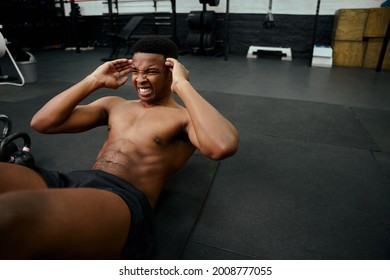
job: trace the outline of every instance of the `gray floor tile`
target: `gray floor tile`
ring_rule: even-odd
[[[188,243],[185,249],[182,259],[187,260],[205,260],[203,259],[212,260],[249,260],[256,259],[252,256],[244,255],[234,252],[215,247],[210,246],[192,241]]]
[[[156,222],[155,228],[156,244],[156,253],[154,257],[157,259],[179,259],[182,254],[200,213],[214,177],[218,166],[218,162],[212,161],[200,156],[193,156],[188,163],[166,187],[161,195],[160,200],[155,210]]]
[[[363,124],[382,152],[390,153],[390,111],[377,110],[371,109],[357,108],[353,108],[353,110],[359,119]]]
[[[224,95],[220,93],[212,93],[208,92],[203,94],[224,113],[238,128],[241,133],[248,131],[270,136],[301,140],[305,141],[366,149],[377,150],[379,149],[367,131],[349,108],[341,105],[337,105],[303,101],[259,97],[247,96],[240,96]],[[222,103],[226,105],[218,105]]]
[[[241,253],[268,259],[355,259],[388,258],[390,250],[389,238],[390,218],[390,209],[388,199],[390,195],[390,181],[378,169],[375,160],[368,151],[272,138],[253,134],[251,138],[243,139],[241,149],[235,158],[221,163],[219,174],[214,183],[200,220],[191,238],[199,242]]]
[[[379,165],[380,165],[381,169],[388,178],[390,178],[390,153],[374,152],[373,154]]]

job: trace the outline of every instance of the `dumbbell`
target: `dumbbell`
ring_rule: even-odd
[[[0,146],[0,157],[1,161],[12,163],[29,167],[31,168],[35,165],[35,161],[33,157],[30,152],[31,146],[31,139],[27,133],[23,132],[16,132],[18,133],[13,133],[7,136],[1,141]],[[10,145],[14,145],[17,147],[14,143],[15,140],[20,138],[24,140],[23,148],[12,153],[9,153],[10,149],[9,148]]]

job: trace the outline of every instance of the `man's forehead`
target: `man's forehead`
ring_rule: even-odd
[[[159,60],[163,61],[164,60],[164,56],[162,54],[154,53],[149,53],[137,52],[136,54],[135,52],[132,59],[134,60],[134,59],[151,60]]]
[[[165,61],[164,56],[160,54],[148,53],[144,53],[138,52],[133,55],[132,61],[134,65],[134,66],[153,67],[158,67],[165,66]]]

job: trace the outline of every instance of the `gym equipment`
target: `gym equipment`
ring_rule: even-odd
[[[226,61],[228,60],[229,48],[229,41],[230,23],[229,19],[230,11],[230,0],[227,0],[226,3],[225,22],[225,26],[224,45],[224,61]]]
[[[266,29],[271,29],[275,27],[274,18],[272,12],[272,0],[269,0],[268,11],[268,12],[265,18],[263,23],[263,27]]]
[[[331,47],[330,46],[320,45],[315,45],[313,51],[311,66],[314,67],[322,67],[331,68],[333,63],[333,51]]]
[[[190,48],[191,48],[193,53],[196,53],[200,51],[203,43],[202,38],[203,34],[199,31],[191,31],[188,35],[187,39],[187,43]]]
[[[130,47],[129,41],[131,36],[138,26],[143,19],[143,16],[133,16],[118,34],[114,33],[109,33],[108,35],[112,38],[113,42],[112,49],[111,53],[108,59],[102,59],[105,60],[111,60],[117,58],[118,58],[121,47],[125,44],[127,45],[127,49],[125,55],[127,55],[129,51]]]
[[[81,17],[80,7],[76,2],[75,4],[75,0],[70,0],[71,10],[69,16],[70,14],[71,22],[71,37],[72,45],[75,46],[76,52],[77,53],[81,53],[79,38],[78,28],[78,24]]]
[[[207,31],[211,31],[215,30],[216,26],[216,15],[214,11],[204,11],[202,17],[202,24],[203,30]]]
[[[4,125],[2,133],[0,136],[0,144],[3,140],[3,139],[10,135],[12,128],[12,123],[10,119],[6,115],[2,114],[0,114],[0,121],[3,122]],[[8,146],[7,151],[4,152],[7,154],[11,154],[17,151],[18,150],[17,146],[13,143],[12,143]],[[1,157],[0,156],[0,161],[3,161]]]
[[[22,86],[25,84],[25,80],[23,75],[20,70],[12,55],[8,49],[6,45],[7,43],[1,32],[0,33],[0,58],[4,56],[7,53],[15,68],[20,78],[20,83],[17,83],[8,81],[8,76],[4,75],[1,74],[1,70],[0,73],[0,85],[7,85]]]
[[[12,163],[29,167],[31,168],[35,165],[35,161],[33,157],[30,152],[31,146],[31,139],[27,133],[23,132],[16,132],[18,133],[13,133],[4,138],[1,142],[0,147],[0,157],[1,161]],[[10,153],[9,148],[10,145],[14,144],[14,141],[20,138],[24,140],[23,148],[12,153]]]
[[[192,30],[200,30],[202,27],[202,11],[191,11],[188,15],[187,17],[188,27]]]
[[[10,134],[10,133],[12,129],[12,123],[8,117],[9,116],[3,115],[5,114],[0,114],[0,122],[1,120],[4,124],[2,135],[0,135],[0,141]]]
[[[208,4],[210,6],[218,6],[220,1],[218,0],[199,0],[200,4]]]
[[[313,54],[316,41],[317,29],[319,14],[320,7],[321,1],[322,0],[318,0],[317,3],[315,19],[314,24],[312,38],[310,57],[309,63],[309,67],[313,66],[312,65]]]
[[[292,53],[291,48],[281,47],[259,46],[250,46],[248,50],[247,57],[248,58],[279,58],[282,60],[288,61],[292,61]],[[263,22],[263,27],[266,29],[271,29],[275,27],[274,18],[272,14],[272,0],[269,0],[268,11],[268,13],[265,18]]]
[[[153,31],[155,35],[168,36],[179,46],[179,39],[177,33],[177,21],[176,4],[176,0],[107,0],[102,2],[105,6],[106,4],[108,9],[109,31],[111,33],[115,33],[116,31],[114,27],[120,24],[117,20],[121,18],[121,14],[118,12],[122,8],[121,5],[122,4],[142,2],[153,2],[154,11],[153,22],[150,22],[150,17],[145,17],[145,26],[154,25],[154,31]],[[171,5],[171,12],[158,12],[158,3],[164,1],[170,1]],[[135,39],[153,34],[150,31],[145,34],[138,34],[135,36],[131,36]],[[171,26],[171,35],[166,35],[166,27]],[[114,13],[114,5],[116,11]],[[128,15],[127,13],[122,15]],[[107,60],[106,58],[101,60]]]
[[[250,46],[247,54],[247,58],[267,57],[280,57],[282,61],[283,60],[288,61],[292,61],[292,53],[291,48],[272,47],[254,46]]]
[[[207,4],[215,6],[219,4],[219,1],[200,0],[200,3],[203,4],[203,11],[192,11],[188,14],[187,19],[188,24],[190,31],[187,36],[187,43],[193,54],[204,53],[208,54],[212,53],[215,49],[217,40],[216,41],[215,31],[217,18],[214,11],[207,11],[206,6]]]
[[[216,23],[216,15],[214,11],[209,11],[205,10],[207,11],[191,11],[188,15],[187,17],[188,25],[191,30],[195,30],[212,31],[215,29]]]
[[[376,70],[376,72],[380,72],[381,71],[384,59],[388,45],[388,43],[390,39],[390,22],[389,20],[387,27],[386,32],[381,49],[379,56],[377,65]],[[388,2],[387,0],[386,2]]]
[[[216,41],[215,36],[213,32],[208,32],[203,34],[203,48],[206,52],[211,51],[213,51],[215,49]]]
[[[24,132],[13,133],[11,134],[12,127],[12,123],[10,119],[5,114],[0,114],[0,121],[4,123],[2,134],[0,136],[0,161],[13,163],[28,166],[30,167],[34,165],[34,160],[31,154],[29,153],[31,145],[31,140],[28,134]],[[14,141],[20,138],[24,139],[24,146],[20,152]]]

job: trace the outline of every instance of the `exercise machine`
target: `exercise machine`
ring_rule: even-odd
[[[7,47],[7,42],[5,38],[3,36],[1,32],[0,33],[0,58],[6,55],[7,54],[16,70],[19,76],[20,80],[20,82],[14,82],[9,79],[8,75],[3,75],[2,71],[0,67],[0,85],[6,85],[23,86],[25,83],[25,79],[17,64],[14,59],[12,55]]]
[[[191,11],[188,15],[187,19],[188,25],[190,30],[187,36],[187,43],[190,49],[192,54],[211,54],[215,50],[217,42],[215,32],[217,17],[215,11],[207,11],[207,5],[212,6],[219,6],[219,0],[198,0],[203,6],[202,11]]]

